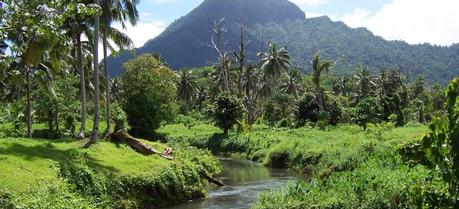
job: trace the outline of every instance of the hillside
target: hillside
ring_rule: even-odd
[[[455,75],[459,75],[459,44],[448,47],[433,46],[428,44],[416,45],[410,45],[402,41],[387,41],[364,28],[353,29],[340,22],[335,22],[326,17],[309,18],[295,5],[287,0],[206,0],[198,7],[185,16],[175,21],[161,34],[136,50],[136,54],[150,53],[155,52],[161,54],[170,65],[175,69],[186,67],[199,67],[213,64],[217,58],[214,51],[206,45],[210,42],[211,30],[213,21],[225,18],[225,27],[229,30],[225,36],[228,41],[227,48],[230,52],[237,47],[239,32],[239,22],[243,22],[246,28],[248,36],[251,42],[248,48],[249,59],[256,60],[256,53],[266,47],[267,42],[271,41],[287,47],[291,54],[295,66],[305,71],[309,71],[309,60],[315,52],[319,51],[327,58],[338,61],[334,73],[341,74],[346,74],[352,71],[355,65],[360,64],[366,65],[376,71],[382,68],[390,68],[399,70],[410,78],[420,75],[426,76],[429,81],[434,82],[446,83]],[[133,56],[129,53],[123,53],[118,57],[109,59],[109,66],[113,75],[119,75],[122,71],[122,64]]]

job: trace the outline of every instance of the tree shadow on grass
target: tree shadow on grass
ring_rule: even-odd
[[[31,146],[27,146],[17,143],[13,143],[5,147],[0,147],[0,155],[10,155],[20,157],[28,161],[32,161],[38,159],[46,159],[51,160],[58,163],[68,163],[73,161],[71,153],[82,153],[77,149],[73,148],[67,149],[57,149],[52,143],[42,140],[42,144]],[[110,173],[118,171],[114,167],[102,165],[99,160],[87,155],[84,155],[88,162],[87,165],[91,168],[97,171],[108,172]]]
[[[228,139],[228,136],[224,134],[220,133],[215,133],[207,140],[206,145],[206,147],[214,154],[220,154],[224,151],[222,146],[225,139]]]

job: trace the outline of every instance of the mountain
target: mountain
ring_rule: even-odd
[[[217,58],[216,52],[208,46],[212,32],[213,22],[224,18],[224,26],[228,29],[223,39],[227,40],[226,49],[231,52],[238,48],[240,32],[240,22],[244,25],[250,43],[247,48],[249,60],[257,61],[256,53],[267,48],[267,42],[271,41],[279,45],[287,47],[292,57],[293,65],[305,71],[311,70],[309,61],[315,52],[319,52],[326,58],[338,61],[334,71],[338,74],[346,74],[351,73],[356,65],[361,64],[370,67],[374,72],[383,69],[392,69],[399,70],[410,78],[423,75],[431,82],[445,83],[455,76],[459,75],[459,43],[448,47],[434,46],[429,44],[415,45],[410,45],[402,41],[388,41],[374,34],[365,28],[350,28],[342,22],[335,22],[326,17],[307,18],[303,11],[299,7],[287,0],[205,0],[202,4],[185,16],[180,18],[173,23],[160,35],[146,43],[143,47],[136,49],[136,54],[151,53],[160,53],[174,70],[186,67],[199,67],[214,64]],[[122,64],[133,57],[132,53],[126,52],[117,57],[110,57],[108,61],[112,75],[119,75],[122,71]]]

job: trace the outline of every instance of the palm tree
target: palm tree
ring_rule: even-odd
[[[282,85],[281,86],[281,90],[285,93],[292,95],[297,99],[300,94],[302,86],[301,84],[302,80],[301,74],[298,70],[294,69],[285,74],[285,79]]]
[[[180,71],[179,70],[178,75],[179,79],[177,85],[178,83],[178,96],[185,102],[187,106],[190,106],[193,101],[197,98],[198,91],[199,89],[197,84],[196,83],[196,77],[195,77],[191,74],[191,70],[187,69],[184,69]]]
[[[357,90],[356,97],[358,101],[362,100],[366,98],[370,95],[371,85],[372,83],[370,74],[369,70],[365,68],[362,66],[358,66],[357,70],[357,74],[353,76],[355,77],[357,83],[356,84],[358,88]]]
[[[265,76],[270,79],[275,79],[279,77],[282,73],[283,71],[287,71],[290,65],[290,56],[288,52],[285,47],[278,49],[276,45],[272,43],[269,43],[269,48],[267,53],[261,53],[257,54],[261,57],[261,68],[265,72]]]
[[[110,97],[114,99],[117,102],[119,102],[121,98],[122,90],[122,81],[120,77],[114,77],[110,82],[110,89],[111,95]]]
[[[331,69],[332,68],[334,63],[332,61],[326,60],[321,60],[320,55],[319,53],[316,53],[312,62],[311,62],[313,70],[313,83],[315,84],[316,88],[316,98],[317,98],[320,109],[322,112],[324,104],[322,91],[320,83],[321,75],[324,72],[328,73]]]
[[[106,89],[105,93],[106,103],[106,120],[107,126],[106,135],[109,133],[110,129],[110,80],[107,59],[108,54],[107,50],[109,46],[108,39],[112,39],[118,47],[122,48],[127,48],[131,49],[134,48],[133,43],[126,35],[116,29],[111,27],[112,22],[116,21],[120,22],[123,28],[125,28],[125,21],[129,21],[131,25],[135,25],[139,17],[136,7],[138,0],[103,0],[102,5],[101,3],[102,9],[102,26],[103,58],[103,62],[104,73],[106,81]]]
[[[5,25],[4,29],[7,36],[6,40],[3,40],[3,44],[7,41],[11,42],[12,44],[21,47],[13,47],[15,59],[15,61],[11,66],[24,72],[26,83],[26,93],[27,103],[26,107],[27,131],[27,136],[31,138],[32,136],[32,100],[31,96],[32,88],[32,75],[35,70],[45,66],[50,63],[46,61],[52,60],[53,64],[60,63],[59,53],[50,53],[58,43],[62,40],[60,35],[62,31],[58,31],[54,28],[60,28],[53,24],[57,22],[52,19],[57,17],[46,9],[40,10],[34,9],[43,3],[39,1],[19,1],[17,4],[9,14],[18,15],[13,18],[10,16],[5,17]],[[24,14],[28,12],[28,16]],[[49,24],[44,24],[45,21]]]
[[[84,32],[89,38],[90,34],[89,29],[91,26],[88,25],[90,16],[84,16],[84,14],[80,14],[79,7],[76,7],[74,17],[66,19],[66,21],[64,24],[65,30],[68,30],[68,35],[73,39],[74,49],[74,54],[75,58],[73,64],[78,75],[80,79],[80,92],[81,114],[81,124],[79,133],[77,136],[78,139],[82,139],[85,138],[86,118],[86,96],[87,98],[86,89],[86,74],[84,64],[84,55],[91,53],[87,46],[90,45],[82,41],[82,36]]]
[[[100,25],[99,18],[100,18],[98,14],[95,14],[94,17],[95,26],[94,29],[94,35],[93,39],[94,43],[93,50],[93,61],[94,87],[95,91],[94,96],[94,122],[92,131],[89,142],[85,144],[84,148],[89,148],[91,145],[96,143],[98,138],[99,130],[99,108],[100,104],[99,91],[99,75],[98,62],[99,37]],[[99,3],[99,0],[96,0],[97,3]]]

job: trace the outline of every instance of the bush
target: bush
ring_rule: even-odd
[[[123,88],[123,108],[126,113],[129,124],[131,128],[130,133],[135,136],[140,137],[152,137],[156,129],[160,127],[161,123],[172,119],[175,108],[174,103],[176,96],[175,75],[170,69],[166,67],[151,54],[146,54],[138,57],[128,62],[124,65],[125,71],[122,78]]]
[[[335,126],[340,122],[341,122],[343,115],[343,106],[338,99],[332,96],[328,96],[331,98],[327,98],[325,106],[325,110],[328,112],[329,122],[331,125]]]
[[[229,130],[243,118],[244,111],[242,102],[239,99],[232,95],[223,93],[219,95],[216,99],[214,106],[213,114],[213,118],[216,125],[222,129],[223,129],[225,135],[227,135]]]
[[[378,105],[378,101],[377,99],[373,97],[369,97],[359,102],[355,109],[353,120],[356,124],[360,126],[365,130],[367,129],[367,124],[370,123],[375,123],[378,121],[379,111]]]
[[[459,78],[457,78],[448,86],[445,93],[446,101],[444,105],[445,113],[440,117],[433,120],[429,127],[431,132],[425,135],[422,140],[422,149],[425,158],[432,169],[439,170],[443,176],[443,179],[451,185],[451,193],[454,194],[455,206],[459,207]]]
[[[35,107],[36,109],[35,114],[38,121],[48,124],[48,134],[47,138],[57,138],[64,134],[68,136],[72,136],[75,134],[76,126],[76,120],[78,117],[77,113],[79,112],[79,104],[75,95],[78,95],[76,86],[78,86],[78,79],[74,76],[68,75],[64,77],[60,77],[48,84],[44,84],[40,85],[34,97]],[[64,124],[64,129],[60,128],[60,124]]]
[[[14,197],[13,196],[7,189],[0,187],[0,208],[7,209],[14,209],[15,207],[14,203],[12,202]]]
[[[319,119],[319,106],[317,102],[313,93],[309,92],[308,92],[298,101],[296,105],[295,116],[299,127],[304,126],[308,121],[311,122],[316,123]]]
[[[289,117],[292,110],[294,106],[295,100],[295,98],[291,95],[284,93],[275,93],[274,95],[267,99],[267,100],[264,104],[263,110],[264,114],[263,113],[263,118],[267,123],[270,127],[273,127],[279,123],[282,119],[287,118]]]
[[[114,130],[115,132],[119,130],[127,131],[129,128],[129,126],[127,120],[127,116],[126,114],[118,103],[113,103],[111,106],[111,113],[112,117],[111,118],[115,124],[115,128]]]

